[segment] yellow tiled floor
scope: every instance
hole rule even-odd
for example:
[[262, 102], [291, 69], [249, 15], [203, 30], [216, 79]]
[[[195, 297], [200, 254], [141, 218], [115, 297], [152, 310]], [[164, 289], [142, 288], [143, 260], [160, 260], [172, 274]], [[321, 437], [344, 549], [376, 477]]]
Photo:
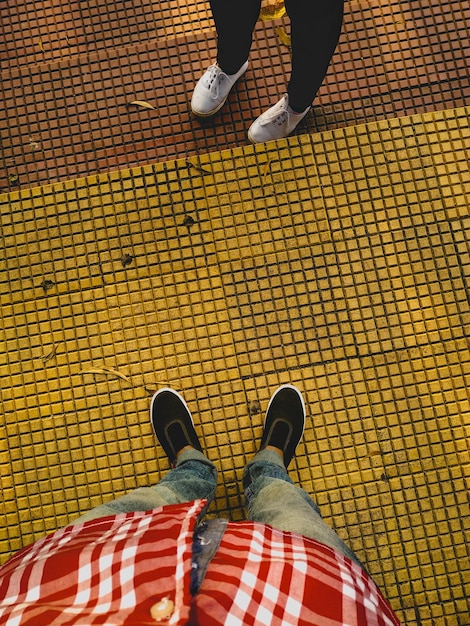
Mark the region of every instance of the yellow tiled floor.
[[357, 552], [406, 625], [469, 625], [468, 494], [468, 442], [470, 363], [470, 242], [469, 107], [294, 138], [265, 146], [249, 147], [0, 195], [2, 247], [1, 337], [3, 344], [1, 409], [2, 558], [104, 500], [137, 486], [157, 481], [169, 466], [151, 431], [148, 415], [149, 397], [161, 385], [171, 385], [185, 395], [208, 455], [220, 465], [220, 486], [212, 514], [242, 518], [241, 470], [255, 450], [269, 396], [280, 383], [291, 382], [303, 389], [308, 405], [308, 424], [292, 466], [292, 477], [315, 496], [326, 518]]

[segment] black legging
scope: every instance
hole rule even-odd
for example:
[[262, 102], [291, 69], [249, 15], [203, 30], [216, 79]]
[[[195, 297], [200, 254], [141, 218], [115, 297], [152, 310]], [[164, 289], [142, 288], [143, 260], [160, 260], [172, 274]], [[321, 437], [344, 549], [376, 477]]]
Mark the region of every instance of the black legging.
[[[312, 102], [325, 76], [340, 35], [343, 16], [344, 0], [285, 0], [286, 10], [291, 22], [292, 71], [288, 87], [289, 101], [291, 107], [298, 112], [305, 110]], [[236, 73], [248, 57], [252, 41], [252, 34], [260, 12], [261, 0], [210, 0], [211, 7], [218, 37], [218, 47], [217, 62], [226, 74]]]

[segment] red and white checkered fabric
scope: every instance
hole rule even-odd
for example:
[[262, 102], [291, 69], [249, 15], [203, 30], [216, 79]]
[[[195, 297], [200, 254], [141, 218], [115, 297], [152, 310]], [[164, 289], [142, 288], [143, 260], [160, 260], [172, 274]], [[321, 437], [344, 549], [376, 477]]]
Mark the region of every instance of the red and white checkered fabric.
[[150, 608], [164, 597], [171, 598], [175, 605], [172, 624], [186, 624], [188, 617], [191, 598], [189, 590], [194, 525], [205, 502], [199, 501], [163, 507], [147, 512], [125, 513], [64, 528], [20, 551], [0, 568], [0, 624], [10, 626], [114, 625], [143, 626], [157, 623], [151, 618]]
[[398, 620], [375, 584], [361, 567], [324, 545], [302, 536], [277, 530], [262, 524], [247, 522], [230, 524], [210, 565], [198, 595], [194, 598], [190, 624], [209, 626], [247, 626], [399, 626]]
[[[262, 524], [247, 522], [229, 524], [197, 595], [192, 599], [189, 590], [194, 525], [205, 502], [201, 501], [167, 506], [147, 512], [122, 514], [64, 528], [17, 553], [0, 570], [0, 625], [13, 626], [117, 625], [144, 626], [152, 624], [204, 626], [398, 626], [399, 622], [373, 582], [359, 566], [322, 544], [295, 534], [278, 531]], [[151, 607], [164, 598], [168, 598], [174, 605], [172, 616], [157, 623], [151, 614]]]

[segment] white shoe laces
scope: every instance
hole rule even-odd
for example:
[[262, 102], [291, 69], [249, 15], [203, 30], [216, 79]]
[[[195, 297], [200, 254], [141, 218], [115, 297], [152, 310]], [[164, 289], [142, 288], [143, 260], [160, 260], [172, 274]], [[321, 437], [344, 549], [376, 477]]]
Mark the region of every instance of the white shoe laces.
[[217, 100], [219, 96], [219, 84], [229, 76], [223, 72], [218, 65], [214, 64], [209, 67], [207, 71], [207, 86], [209, 90], [209, 93], [212, 99]]
[[271, 109], [273, 109], [271, 113], [267, 112], [261, 117], [260, 124], [262, 125], [266, 125], [271, 123], [279, 126], [284, 125], [288, 126], [291, 115], [289, 109], [288, 102], [287, 98], [283, 98]]

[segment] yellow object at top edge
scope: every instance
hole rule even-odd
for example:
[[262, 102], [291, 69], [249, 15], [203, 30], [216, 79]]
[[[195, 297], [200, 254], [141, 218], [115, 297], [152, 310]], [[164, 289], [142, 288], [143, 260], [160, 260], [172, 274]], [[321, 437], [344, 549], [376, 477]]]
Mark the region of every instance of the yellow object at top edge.
[[286, 13], [284, 4], [284, 0], [268, 0], [263, 3], [260, 13], [260, 19], [264, 21], [278, 19], [285, 15]]

